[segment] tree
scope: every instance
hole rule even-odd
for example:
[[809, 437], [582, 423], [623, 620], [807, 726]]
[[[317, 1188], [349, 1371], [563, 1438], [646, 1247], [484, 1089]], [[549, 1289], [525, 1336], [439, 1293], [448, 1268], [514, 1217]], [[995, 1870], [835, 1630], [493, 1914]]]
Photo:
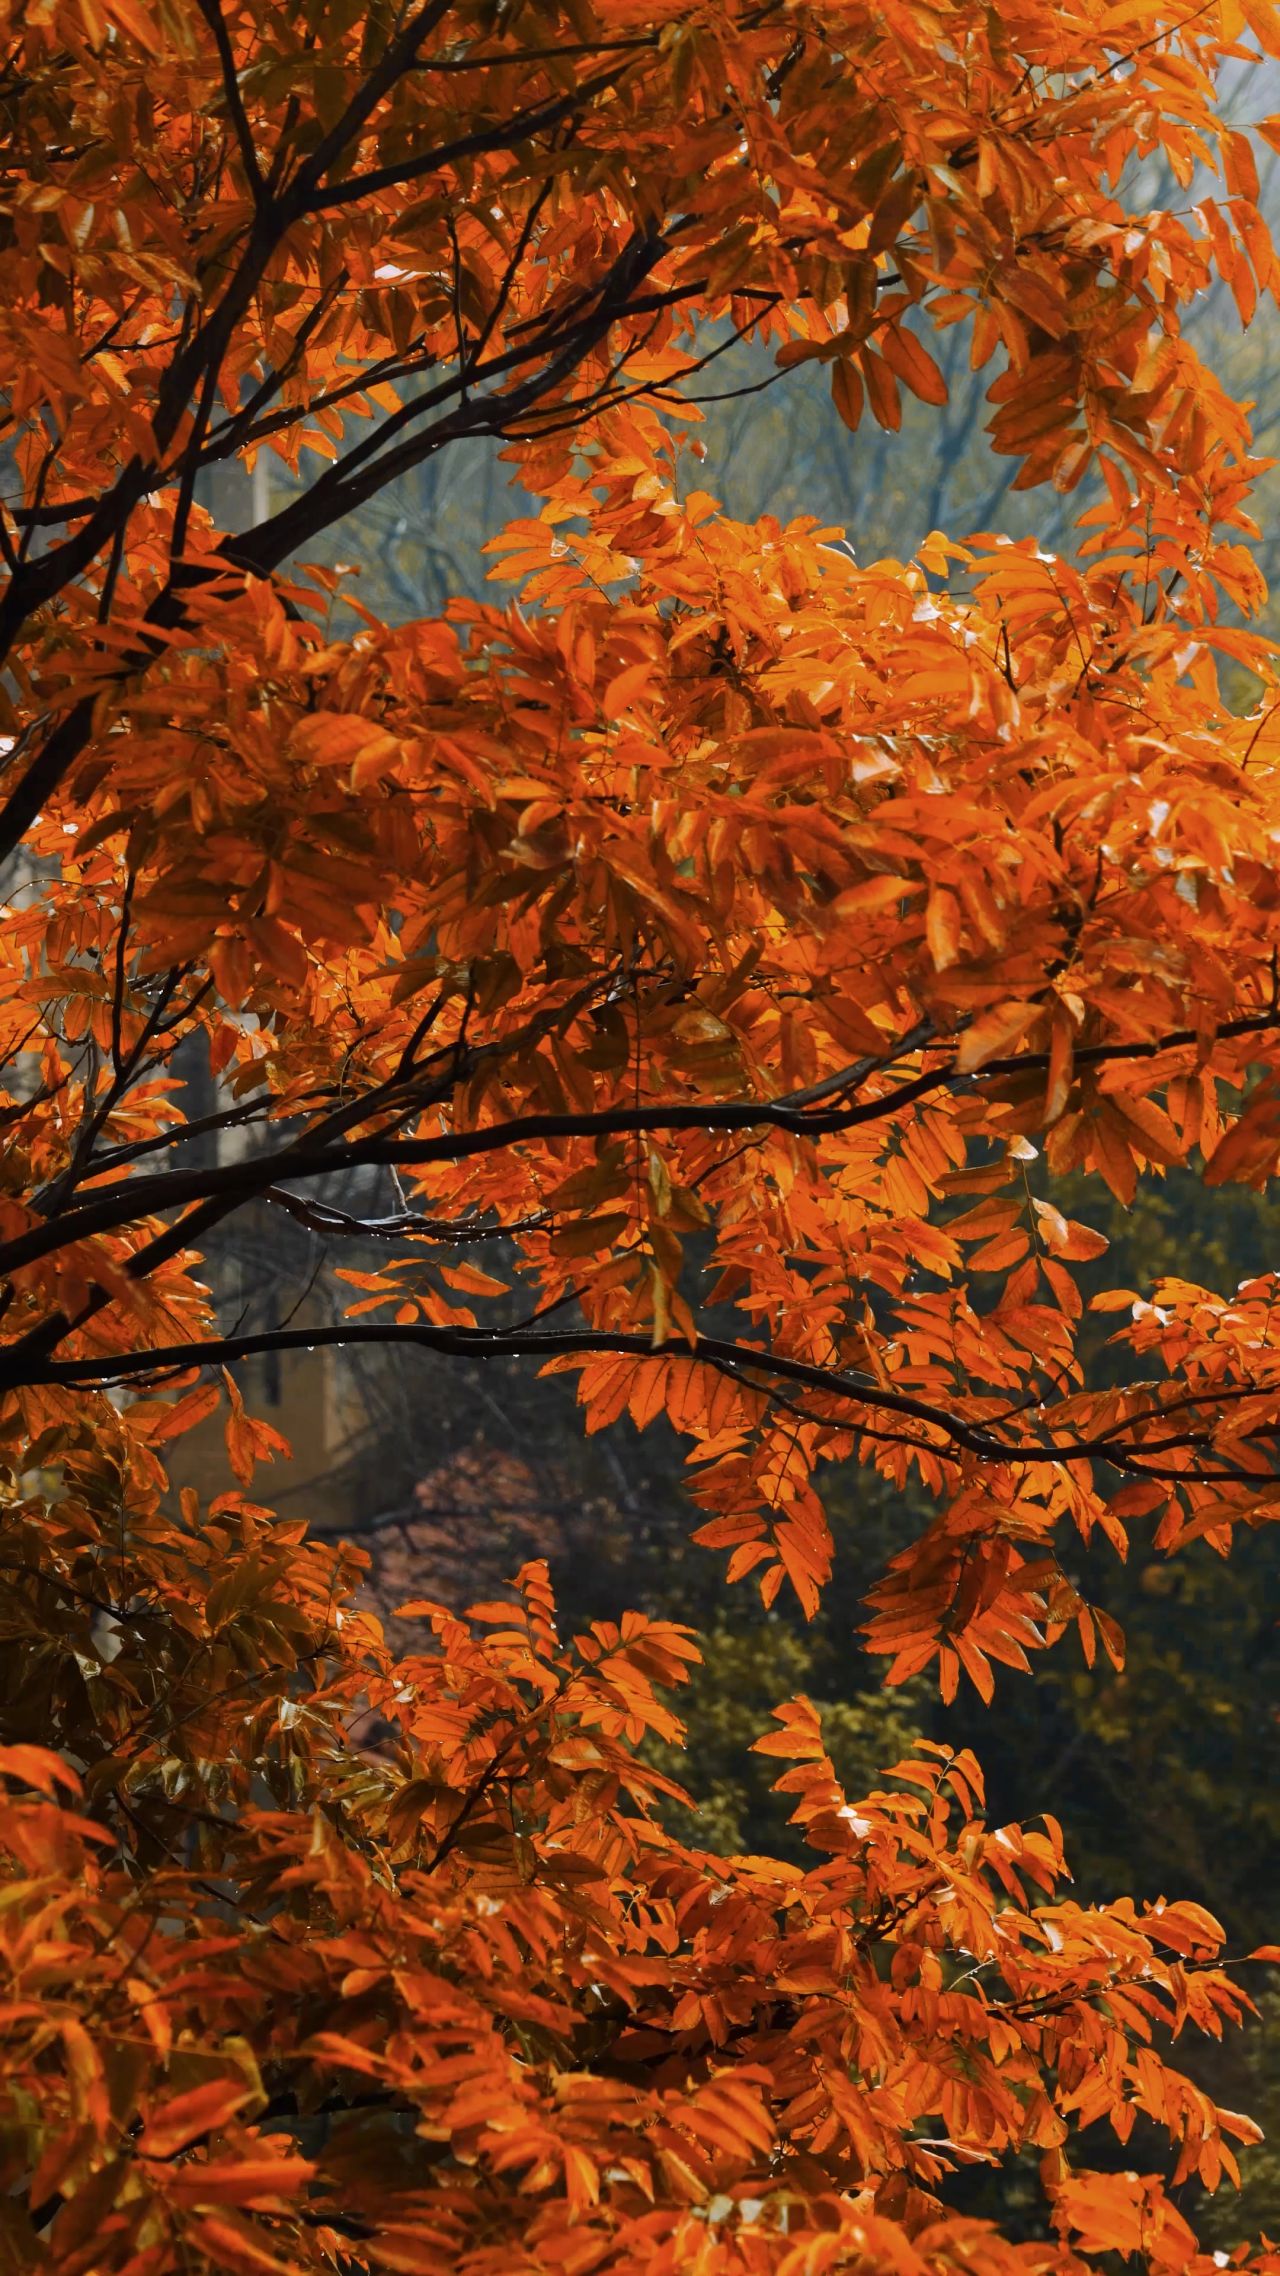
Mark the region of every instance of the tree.
[[[570, 1373], [592, 1429], [662, 1416], [690, 1442], [704, 1543], [812, 1610], [831, 1556], [814, 1470], [849, 1452], [928, 1499], [929, 1528], [874, 1592], [870, 1640], [896, 1682], [935, 1669], [945, 1697], [1075, 1630], [1119, 1660], [1117, 1624], [1068, 1577], [1057, 1543], [1154, 1520], [1160, 1550], [1266, 1521], [1277, 1496], [1271, 1277], [1223, 1298], [1171, 1277], [1154, 1306], [1107, 1287], [1122, 1367], [1084, 1383], [1077, 1265], [1106, 1246], [1025, 1174], [1090, 1172], [1127, 1201], [1139, 1168], [1205, 1158], [1210, 1180], [1265, 1181], [1276, 1164], [1276, 704], [1271, 650], [1219, 612], [1254, 604], [1248, 422], [1181, 331], [1180, 309], [1232, 268], [1274, 282], [1250, 136], [1215, 113], [1218, 66], [1280, 45], [1267, 1], [1196, 13], [752, 6], [235, 5], [49, 0], [9, 22], [4, 275], [8, 437], [4, 849], [15, 861], [3, 955], [4, 1597], [5, 2254], [16, 2268], [503, 2270], [1079, 2269], [1113, 2250], [1171, 2269], [1211, 2267], [1158, 2175], [1102, 2171], [1082, 2130], [1152, 2120], [1209, 2188], [1256, 2130], [1192, 2083], [1156, 2036], [1241, 2015], [1219, 1924], [1197, 1904], [1064, 1901], [1059, 1830], [990, 1829], [972, 1756], [935, 1741], [847, 1802], [808, 1702], [790, 1701], [763, 1740], [818, 1865], [702, 1852], [671, 1831], [672, 1782], [638, 1750], [680, 1735], [664, 1698], [696, 1650], [681, 1625], [635, 1613], [561, 1640], [545, 1569], [470, 1614], [422, 1603], [423, 1648], [398, 1658], [352, 1597], [360, 1562], [248, 1497], [276, 1435], [247, 1411], [231, 1368], [320, 1331], [224, 1318], [200, 1278], [199, 1246], [240, 1211], [280, 1211], [330, 1242], [391, 1246], [330, 1338]], [[846, 427], [946, 395], [924, 328], [968, 323], [1019, 483], [1100, 481], [1081, 566], [1022, 543], [926, 541], [917, 563], [860, 567], [815, 524], [737, 526], [677, 479], [683, 388], [738, 334], [825, 369]], [[525, 602], [341, 634], [338, 567], [297, 557], [405, 470], [479, 434], [501, 437], [540, 507], [494, 544]], [[1047, 2230], [1018, 2243], [947, 2205], [957, 2167], [1038, 2154]], [[170, 1505], [163, 1449], [224, 1399], [237, 1493]], [[308, 450], [330, 463], [278, 503], [255, 481], [242, 527], [221, 530], [204, 503], [211, 468]], [[1157, 151], [1179, 182], [1222, 168], [1187, 218], [1115, 190]], [[197, 1049], [224, 1102], [184, 1120], [174, 1063]], [[1264, 689], [1245, 715], [1218, 692], [1221, 657]]]

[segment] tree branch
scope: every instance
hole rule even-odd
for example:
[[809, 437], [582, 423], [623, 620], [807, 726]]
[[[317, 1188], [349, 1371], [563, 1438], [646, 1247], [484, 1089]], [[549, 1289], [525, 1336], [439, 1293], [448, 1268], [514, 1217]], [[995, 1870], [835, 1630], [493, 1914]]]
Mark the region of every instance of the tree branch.
[[[33, 1351], [29, 1363], [6, 1369], [0, 1358], [0, 1390], [46, 1385], [116, 1388], [139, 1382], [151, 1385], [205, 1366], [230, 1365], [262, 1353], [396, 1344], [451, 1357], [554, 1360], [614, 1356], [650, 1361], [698, 1360], [768, 1400], [772, 1381], [794, 1383], [865, 1414], [888, 1413], [915, 1420], [938, 1437], [915, 1440], [921, 1451], [938, 1455], [952, 1447], [983, 1461], [1017, 1466], [1103, 1462], [1140, 1477], [1173, 1479], [1183, 1484], [1227, 1481], [1280, 1489], [1276, 1473], [1226, 1466], [1200, 1474], [1186, 1467], [1158, 1470], [1143, 1459], [1151, 1452], [1194, 1449], [1207, 1441], [1193, 1432], [1152, 1443], [1132, 1434], [1126, 1443], [1109, 1436], [1011, 1439], [997, 1435], [1007, 1418], [974, 1422], [953, 1410], [835, 1368], [725, 1338], [704, 1336], [655, 1348], [647, 1333], [592, 1329], [486, 1329], [413, 1323], [337, 1325], [263, 1330], [136, 1351], [57, 1360]], [[835, 1414], [811, 1418], [834, 1429], [858, 1430], [857, 1420]], [[1130, 1419], [1131, 1435], [1143, 1421], [1160, 1421], [1159, 1406]]]
[[[365, 1166], [421, 1168], [471, 1160], [523, 1144], [695, 1131], [739, 1132], [774, 1128], [810, 1140], [886, 1119], [935, 1091], [1039, 1073], [1048, 1067], [1048, 1054], [1031, 1053], [988, 1062], [982, 1069], [962, 1073], [951, 1063], [920, 1075], [875, 1098], [815, 1112], [805, 1104], [807, 1091], [776, 1100], [662, 1102], [583, 1113], [535, 1114], [482, 1128], [419, 1139], [384, 1134], [310, 1146], [305, 1138], [272, 1153], [206, 1168], [154, 1173], [114, 1186], [99, 1199], [89, 1198], [49, 1223], [32, 1227], [0, 1246], [0, 1274], [7, 1275], [73, 1242], [173, 1209], [222, 1200], [248, 1200], [281, 1183], [332, 1176]], [[1088, 1066], [1154, 1058], [1200, 1043], [1196, 1030], [1185, 1029], [1145, 1042], [1087, 1047], [1076, 1054], [1076, 1065]], [[1280, 1012], [1272, 1010], [1222, 1023], [1220, 1041], [1280, 1028]], [[860, 1087], [877, 1063], [862, 1061], [815, 1088], [824, 1095], [834, 1081], [846, 1088]], [[189, 1221], [180, 1221], [163, 1240], [163, 1256], [175, 1253], [198, 1229]], [[353, 1100], [343, 1113], [350, 1122], [376, 1111], [376, 1100]]]
[[261, 206], [267, 198], [267, 186], [259, 165], [250, 126], [241, 95], [232, 47], [218, 0], [197, 0], [197, 5], [212, 34], [218, 54], [229, 115], [255, 203]]

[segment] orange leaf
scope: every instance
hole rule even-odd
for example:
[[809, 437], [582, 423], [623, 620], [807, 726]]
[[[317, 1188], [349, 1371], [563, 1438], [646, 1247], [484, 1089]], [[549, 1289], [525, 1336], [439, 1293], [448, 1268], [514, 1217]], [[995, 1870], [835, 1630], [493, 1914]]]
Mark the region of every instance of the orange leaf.
[[1104, 1254], [1110, 1244], [1106, 1237], [1076, 1221], [1067, 1219], [1052, 1203], [1033, 1198], [1033, 1205], [1044, 1245], [1052, 1254], [1073, 1261], [1087, 1261]]
[[889, 326], [879, 337], [879, 348], [885, 362], [897, 376], [918, 398], [931, 405], [942, 406], [948, 401], [947, 383], [935, 359], [915, 336], [900, 325]]
[[833, 363], [831, 383], [832, 400], [839, 416], [848, 429], [855, 431], [860, 424], [865, 400], [863, 381], [857, 369], [847, 357], [841, 357]]
[[959, 955], [961, 936], [961, 910], [956, 896], [946, 887], [935, 886], [930, 890], [926, 913], [926, 940], [935, 968], [940, 971], [954, 963]]
[[177, 2167], [165, 2184], [167, 2195], [195, 2205], [216, 2204], [252, 2205], [302, 2190], [319, 2171], [313, 2162], [297, 2157], [282, 2156], [222, 2160], [214, 2162], [194, 2161]]
[[167, 2161], [199, 2139], [220, 2129], [227, 2121], [257, 2098], [256, 2091], [241, 2078], [226, 2077], [206, 2082], [158, 2106], [149, 2117], [138, 2146], [142, 2155]]
[[1011, 1000], [992, 1007], [974, 1020], [961, 1036], [956, 1055], [957, 1072], [974, 1072], [992, 1059], [1006, 1054], [1012, 1047], [1040, 1018], [1040, 1006]]

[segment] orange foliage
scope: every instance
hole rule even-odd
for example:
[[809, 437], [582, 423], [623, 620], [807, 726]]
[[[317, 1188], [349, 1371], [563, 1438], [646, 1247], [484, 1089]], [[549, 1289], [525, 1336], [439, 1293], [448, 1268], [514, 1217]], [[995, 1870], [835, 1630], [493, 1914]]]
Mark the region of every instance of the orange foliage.
[[[1218, 1962], [1222, 1929], [1194, 1904], [1085, 1908], [1063, 1897], [1060, 1833], [985, 1825], [977, 1763], [938, 1746], [892, 1768], [883, 1789], [852, 1807], [836, 1782], [812, 1708], [793, 1702], [759, 1750], [795, 1763], [779, 1780], [821, 1861], [807, 1872], [763, 1858], [722, 1859], [682, 1846], [653, 1814], [669, 1784], [635, 1755], [644, 1734], [679, 1732], [656, 1687], [679, 1681], [694, 1651], [684, 1631], [634, 1615], [560, 1644], [545, 1566], [522, 1573], [519, 1602], [476, 1606], [469, 1619], [419, 1604], [430, 1647], [392, 1664], [371, 1624], [344, 1638], [316, 1624], [306, 1701], [273, 1697], [252, 1663], [253, 1702], [206, 1734], [223, 1782], [221, 1811], [188, 1814], [173, 1763], [171, 1823], [190, 1832], [196, 1865], [156, 1855], [140, 1880], [102, 1827], [78, 1813], [80, 1781], [44, 1749], [5, 1749], [0, 1770], [35, 1793], [6, 1804], [6, 2057], [13, 2104], [5, 2156], [40, 2224], [53, 2210], [58, 2268], [322, 2267], [344, 2254], [386, 2270], [707, 2269], [1073, 2269], [1077, 2252], [1142, 2249], [1152, 2268], [1210, 2268], [1158, 2180], [1080, 2171], [1063, 2149], [1074, 2126], [1106, 2120], [1123, 2142], [1140, 2113], [1168, 2132], [1182, 2176], [1235, 2174], [1232, 2141], [1257, 2137], [1249, 2120], [1219, 2108], [1150, 2043], [1159, 2028], [1219, 2031], [1246, 2003]], [[1059, 2246], [1007, 2246], [983, 2224], [943, 2218], [933, 2190], [950, 2170], [1031, 2147], [1039, 2153]], [[228, 1647], [255, 1662], [263, 1636], [210, 1592], [211, 1675]], [[346, 1720], [366, 1700], [393, 1721], [397, 1743], [382, 1759], [352, 1750]], [[154, 1829], [157, 1782], [136, 1775], [128, 1779]], [[260, 1622], [279, 1616], [265, 1589], [252, 1601]]]
[[[246, 1409], [229, 1367], [317, 1332], [220, 1322], [200, 1276], [200, 1243], [247, 1204], [291, 1212], [337, 1247], [369, 1220], [315, 1194], [339, 1173], [386, 1176], [388, 1262], [358, 1272], [338, 1340], [519, 1357], [576, 1375], [588, 1430], [664, 1414], [687, 1439], [702, 1541], [811, 1611], [830, 1563], [820, 1466], [852, 1455], [933, 1496], [935, 1520], [872, 1592], [868, 1636], [895, 1681], [932, 1665], [946, 1697], [1072, 1632], [1119, 1663], [1124, 1639], [1059, 1561], [1063, 1537], [1154, 1518], [1162, 1548], [1270, 1519], [1280, 1490], [1274, 1275], [1225, 1297], [1179, 1282], [1092, 1298], [1118, 1318], [1119, 1388], [1082, 1379], [1079, 1274], [1106, 1243], [1034, 1185], [1086, 1170], [1128, 1202], [1140, 1174], [1203, 1158], [1210, 1181], [1269, 1179], [1280, 1159], [1280, 698], [1271, 648], [1238, 621], [1263, 597], [1248, 549], [1249, 424], [1180, 333], [1180, 310], [1221, 276], [1246, 322], [1277, 280], [1249, 138], [1214, 107], [1223, 62], [1280, 53], [1270, 0], [1005, 8], [906, 0], [421, 0], [25, 0], [5, 13], [1, 314], [5, 349], [0, 848], [16, 862], [0, 947], [3, 1573], [0, 2254], [13, 2269], [711, 2276], [1077, 2272], [1111, 2251], [1177, 2272], [1212, 2268], [1158, 2176], [1095, 2171], [1087, 2126], [1164, 2128], [1178, 2180], [1215, 2186], [1253, 2130], [1180, 2073], [1167, 2036], [1239, 2017], [1218, 1924], [1189, 1904], [1072, 1904], [1057, 1831], [986, 1826], [977, 1764], [935, 1749], [848, 1803], [804, 1701], [764, 1740], [819, 1864], [709, 1856], [671, 1831], [679, 1796], [645, 1759], [695, 1646], [639, 1615], [561, 1643], [542, 1566], [501, 1605], [421, 1608], [423, 1649], [399, 1658], [352, 1600], [361, 1565], [247, 1499], [279, 1436]], [[1021, 483], [1093, 484], [1074, 563], [983, 533], [865, 565], [820, 524], [736, 526], [685, 480], [690, 383], [735, 335], [826, 366], [846, 427], [946, 397], [928, 333], [963, 321]], [[489, 548], [523, 601], [349, 633], [324, 533], [402, 471], [473, 435], [499, 437], [543, 506]], [[1017, 2244], [947, 2208], [949, 2174], [1037, 2151], [1051, 2241]], [[200, 502], [210, 469], [308, 451], [307, 480], [229, 530]], [[162, 1450], [222, 1404], [236, 1493], [170, 1504]], [[205, 1049], [237, 1148], [211, 1163], [183, 1118], [174, 1051]], [[1174, 212], [1128, 188], [1157, 159], [1180, 187]]]

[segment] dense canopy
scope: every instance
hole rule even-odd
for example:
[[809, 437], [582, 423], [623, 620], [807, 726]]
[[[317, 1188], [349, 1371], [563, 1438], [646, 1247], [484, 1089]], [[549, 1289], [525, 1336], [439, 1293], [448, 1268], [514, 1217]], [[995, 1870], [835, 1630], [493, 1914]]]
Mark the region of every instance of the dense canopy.
[[[1075, 1544], [1146, 1527], [1163, 1553], [1271, 1521], [1280, 1495], [1276, 1279], [1094, 1290], [1115, 1364], [1085, 1370], [1081, 1268], [1107, 1251], [1063, 1186], [1127, 1204], [1150, 1172], [1265, 1186], [1280, 1161], [1280, 702], [1273, 649], [1243, 621], [1260, 605], [1249, 419], [1182, 330], [1182, 313], [1219, 278], [1247, 324], [1277, 275], [1256, 176], [1280, 17], [1272, 7], [681, 2], [28, 0], [2, 10], [3, 491], [0, 1307], [1, 1772], [0, 2253], [15, 2270], [818, 2276], [837, 2270], [1076, 2276], [1117, 2252], [1152, 2270], [1209, 2270], [1173, 2188], [1216, 2185], [1257, 2130], [1182, 2069], [1179, 2037], [1239, 2020], [1266, 1961], [1229, 1973], [1223, 1926], [1194, 1902], [1073, 1902], [1057, 1823], [991, 1826], [972, 1754], [934, 1742], [848, 1800], [808, 1702], [785, 1702], [764, 1738], [816, 1864], [694, 1847], [657, 1754], [697, 1646], [683, 1625], [634, 1613], [562, 1640], [542, 1565], [495, 1602], [402, 1607], [421, 1642], [401, 1655], [357, 1593], [362, 1561], [252, 1499], [256, 1466], [283, 1451], [233, 1371], [260, 1351], [393, 1340], [431, 1370], [488, 1355], [574, 1376], [588, 1431], [665, 1417], [687, 1443], [698, 1536], [764, 1596], [814, 1611], [831, 1566], [823, 1465], [854, 1460], [913, 1491], [929, 1520], [872, 1591], [866, 1640], [894, 1683], [927, 1671], [947, 1700], [1069, 1637], [1122, 1661], [1117, 1620], [1083, 1592]], [[1072, 558], [994, 533], [932, 534], [913, 561], [871, 560], [820, 518], [735, 524], [697, 482], [698, 412], [742, 338], [828, 372], [847, 438], [947, 396], [930, 340], [958, 326], [990, 382], [993, 447], [1082, 505]], [[519, 598], [386, 623], [361, 604], [343, 519], [436, 452], [490, 436], [536, 503], [487, 549]], [[298, 1218], [329, 1246], [352, 1301], [340, 1325], [238, 1322], [201, 1263], [232, 1218]], [[956, 2174], [1038, 2158], [1041, 2223], [1017, 2238], [956, 2208]], [[219, 1410], [235, 1486], [209, 1503], [168, 1483], [169, 1448]], [[1216, 95], [1225, 65], [1257, 75], [1258, 115], [1228, 127]], [[1137, 2121], [1168, 2173], [1115, 2167]], [[182, 1070], [199, 1060], [219, 1089], [194, 1120]]]

